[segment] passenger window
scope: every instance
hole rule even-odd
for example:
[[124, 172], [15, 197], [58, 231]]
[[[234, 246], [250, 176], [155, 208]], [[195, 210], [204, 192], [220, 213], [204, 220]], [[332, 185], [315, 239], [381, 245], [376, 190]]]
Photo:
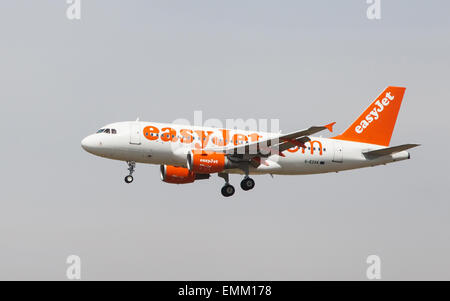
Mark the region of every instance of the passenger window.
[[104, 133], [108, 133], [109, 134], [110, 133], [110, 129], [105, 129]]

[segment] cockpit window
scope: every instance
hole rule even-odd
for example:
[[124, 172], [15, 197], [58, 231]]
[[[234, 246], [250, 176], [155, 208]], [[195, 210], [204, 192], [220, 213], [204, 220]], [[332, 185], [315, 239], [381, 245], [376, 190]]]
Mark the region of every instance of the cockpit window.
[[95, 133], [100, 133], [113, 134], [117, 134], [117, 130], [116, 129], [112, 129], [106, 128], [108, 129], [100, 129]]

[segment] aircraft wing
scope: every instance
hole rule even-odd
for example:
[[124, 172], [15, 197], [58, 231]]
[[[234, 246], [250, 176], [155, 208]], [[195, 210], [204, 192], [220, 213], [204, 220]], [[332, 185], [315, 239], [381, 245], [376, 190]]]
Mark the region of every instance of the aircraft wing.
[[327, 129], [331, 131], [335, 122], [322, 126], [313, 126], [307, 129], [286, 134], [282, 134], [276, 137], [266, 139], [245, 144], [222, 148], [205, 149], [205, 151], [225, 152], [226, 154], [231, 156], [238, 155], [242, 155], [250, 158], [258, 156], [267, 157], [271, 155], [276, 154], [283, 156], [282, 152], [292, 147], [297, 146], [304, 147], [304, 143], [310, 141], [308, 136]]

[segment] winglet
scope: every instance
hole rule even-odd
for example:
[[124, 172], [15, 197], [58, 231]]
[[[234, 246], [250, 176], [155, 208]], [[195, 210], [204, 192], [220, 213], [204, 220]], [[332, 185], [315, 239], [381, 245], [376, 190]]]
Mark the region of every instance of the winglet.
[[337, 122], [333, 122], [324, 126], [325, 127], [331, 132], [333, 132], [333, 127], [336, 123]]

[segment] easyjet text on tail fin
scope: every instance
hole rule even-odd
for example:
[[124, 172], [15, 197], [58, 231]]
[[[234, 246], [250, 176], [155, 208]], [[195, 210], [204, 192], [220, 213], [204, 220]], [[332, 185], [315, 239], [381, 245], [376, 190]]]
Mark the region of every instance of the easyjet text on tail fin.
[[395, 87], [389, 86], [380, 94], [362, 114], [362, 115], [357, 118], [349, 128], [340, 135], [333, 138], [337, 139], [388, 146], [393, 132], [401, 104], [406, 88], [402, 87]]

